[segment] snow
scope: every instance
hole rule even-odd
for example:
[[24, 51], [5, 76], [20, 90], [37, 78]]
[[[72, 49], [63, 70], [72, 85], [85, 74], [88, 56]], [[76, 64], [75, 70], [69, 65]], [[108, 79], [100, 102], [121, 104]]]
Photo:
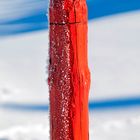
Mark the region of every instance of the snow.
[[140, 88], [139, 84], [140, 82], [140, 73], [139, 75], [140, 67], [140, 43], [139, 39], [140, 31], [140, 12], [134, 12], [115, 16], [98, 20], [94, 22], [89, 22], [89, 63], [92, 75], [92, 81], [91, 94], [90, 99], [111, 98], [115, 98], [133, 96], [139, 96]]
[[29, 139], [27, 140], [42, 140], [49, 139], [49, 135], [47, 135], [48, 127], [44, 126], [46, 125], [42, 125], [38, 124], [40, 125], [34, 125], [18, 126], [14, 127], [5, 131], [1, 131], [0, 134], [0, 139], [5, 140], [18, 140], [20, 139], [25, 140]]
[[[48, 104], [48, 88], [46, 82], [47, 77], [46, 73], [48, 49], [48, 31], [42, 31], [40, 32], [5, 38], [0, 39], [0, 140], [42, 140], [49, 139], [49, 115], [48, 111], [23, 111], [8, 109], [1, 107], [2, 104], [10, 103], [31, 104]], [[97, 100], [133, 97], [140, 97], [140, 73], [139, 75], [140, 67], [140, 43], [139, 39], [140, 33], [140, 12], [130, 12], [132, 13], [122, 14], [116, 16], [112, 16], [89, 22], [89, 63], [92, 79], [90, 94], [90, 101]], [[140, 110], [138, 106], [120, 109], [113, 108], [106, 110], [107, 109], [98, 110], [90, 112], [90, 139], [99, 140], [139, 140], [140, 136], [139, 132], [140, 128]]]
[[[48, 36], [47, 32], [42, 33], [41, 31], [41, 33], [37, 33], [34, 35], [27, 35], [19, 36], [11, 38], [7, 38], [1, 39], [0, 50], [0, 66], [1, 70], [0, 75], [1, 78], [0, 83], [0, 92], [3, 92], [3, 90], [7, 90], [9, 92], [9, 96], [12, 96], [11, 101], [18, 102], [27, 102], [46, 102], [46, 99], [48, 99], [48, 94], [45, 94], [49, 91], [46, 85], [46, 81], [47, 75], [46, 76], [47, 57], [48, 53], [47, 49], [48, 43]], [[7, 96], [7, 100], [9, 100], [8, 98]], [[20, 95], [25, 95], [23, 96]]]

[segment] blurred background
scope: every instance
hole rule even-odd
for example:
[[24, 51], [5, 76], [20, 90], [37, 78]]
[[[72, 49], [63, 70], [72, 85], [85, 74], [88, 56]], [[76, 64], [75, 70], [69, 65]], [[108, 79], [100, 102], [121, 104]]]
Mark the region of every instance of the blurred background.
[[[90, 140], [140, 140], [140, 55], [140, 0], [87, 0], [89, 14], [88, 18], [89, 22], [88, 42], [89, 56], [89, 65], [91, 72], [91, 76], [92, 80], [89, 99], [90, 121]], [[48, 56], [48, 21], [47, 16], [48, 0], [0, 0], [0, 140], [44, 140], [49, 139], [49, 116], [48, 107], [49, 97], [47, 83], [46, 84], [47, 75], [46, 71]]]

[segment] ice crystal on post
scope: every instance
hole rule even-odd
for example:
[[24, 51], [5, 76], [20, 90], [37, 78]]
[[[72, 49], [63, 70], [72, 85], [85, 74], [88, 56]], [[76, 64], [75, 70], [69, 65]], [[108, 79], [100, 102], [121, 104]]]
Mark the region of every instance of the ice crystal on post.
[[[56, 127], [56, 126], [60, 128], [56, 128], [55, 127], [56, 131], [54, 130], [55, 135], [58, 137], [58, 140], [63, 139], [61, 140], [67, 139], [71, 140], [72, 139], [69, 134], [72, 131], [69, 126], [70, 124], [70, 119], [69, 114], [70, 110], [70, 106], [72, 90], [70, 86], [71, 84], [71, 80], [70, 76], [71, 72], [70, 58], [69, 52], [70, 54], [70, 44], [69, 29], [68, 25], [62, 26], [60, 26], [52, 25], [52, 29], [50, 29], [50, 38], [52, 38], [51, 42], [50, 43], [50, 58], [51, 62], [49, 68], [49, 78], [50, 94], [51, 106], [51, 110], [50, 108], [52, 115], [51, 113], [51, 117], [54, 117], [50, 119], [53, 119], [52, 126]], [[56, 109], [57, 108], [56, 112], [54, 109]]]

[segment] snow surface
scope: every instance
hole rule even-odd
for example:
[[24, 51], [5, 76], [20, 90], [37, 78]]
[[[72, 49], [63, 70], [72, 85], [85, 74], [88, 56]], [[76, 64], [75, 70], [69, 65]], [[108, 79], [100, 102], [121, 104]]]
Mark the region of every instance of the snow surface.
[[[31, 104], [48, 104], [48, 88], [46, 82], [47, 75], [46, 74], [46, 59], [48, 52], [48, 31], [42, 31], [40, 32], [0, 39], [0, 136], [0, 140], [44, 140], [49, 139], [49, 115], [47, 111], [37, 112], [29, 111], [9, 110], [1, 107], [2, 104], [8, 103]], [[90, 101], [95, 100], [122, 98], [136, 96], [140, 96], [140, 73], [139, 75], [140, 67], [140, 43], [139, 39], [140, 33], [140, 12], [133, 12], [129, 13], [100, 19], [89, 23], [89, 63], [92, 79], [90, 94]], [[114, 108], [106, 110], [98, 110], [90, 112], [90, 139], [99, 140], [139, 140], [140, 136], [139, 129], [140, 131], [140, 107], [131, 107], [130, 108], [118, 109]]]

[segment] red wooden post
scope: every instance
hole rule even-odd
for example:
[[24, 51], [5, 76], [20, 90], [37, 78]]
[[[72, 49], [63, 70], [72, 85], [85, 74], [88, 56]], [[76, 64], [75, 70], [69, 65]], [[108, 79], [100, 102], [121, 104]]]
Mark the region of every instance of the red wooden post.
[[50, 140], [89, 140], [88, 132], [89, 134], [88, 117], [88, 98], [90, 82], [90, 75], [88, 67], [87, 56], [87, 8], [85, 0], [50, 0], [49, 15], [50, 28], [49, 29], [50, 48], [49, 53], [50, 58], [49, 65], [49, 76], [48, 81], [50, 93]]

